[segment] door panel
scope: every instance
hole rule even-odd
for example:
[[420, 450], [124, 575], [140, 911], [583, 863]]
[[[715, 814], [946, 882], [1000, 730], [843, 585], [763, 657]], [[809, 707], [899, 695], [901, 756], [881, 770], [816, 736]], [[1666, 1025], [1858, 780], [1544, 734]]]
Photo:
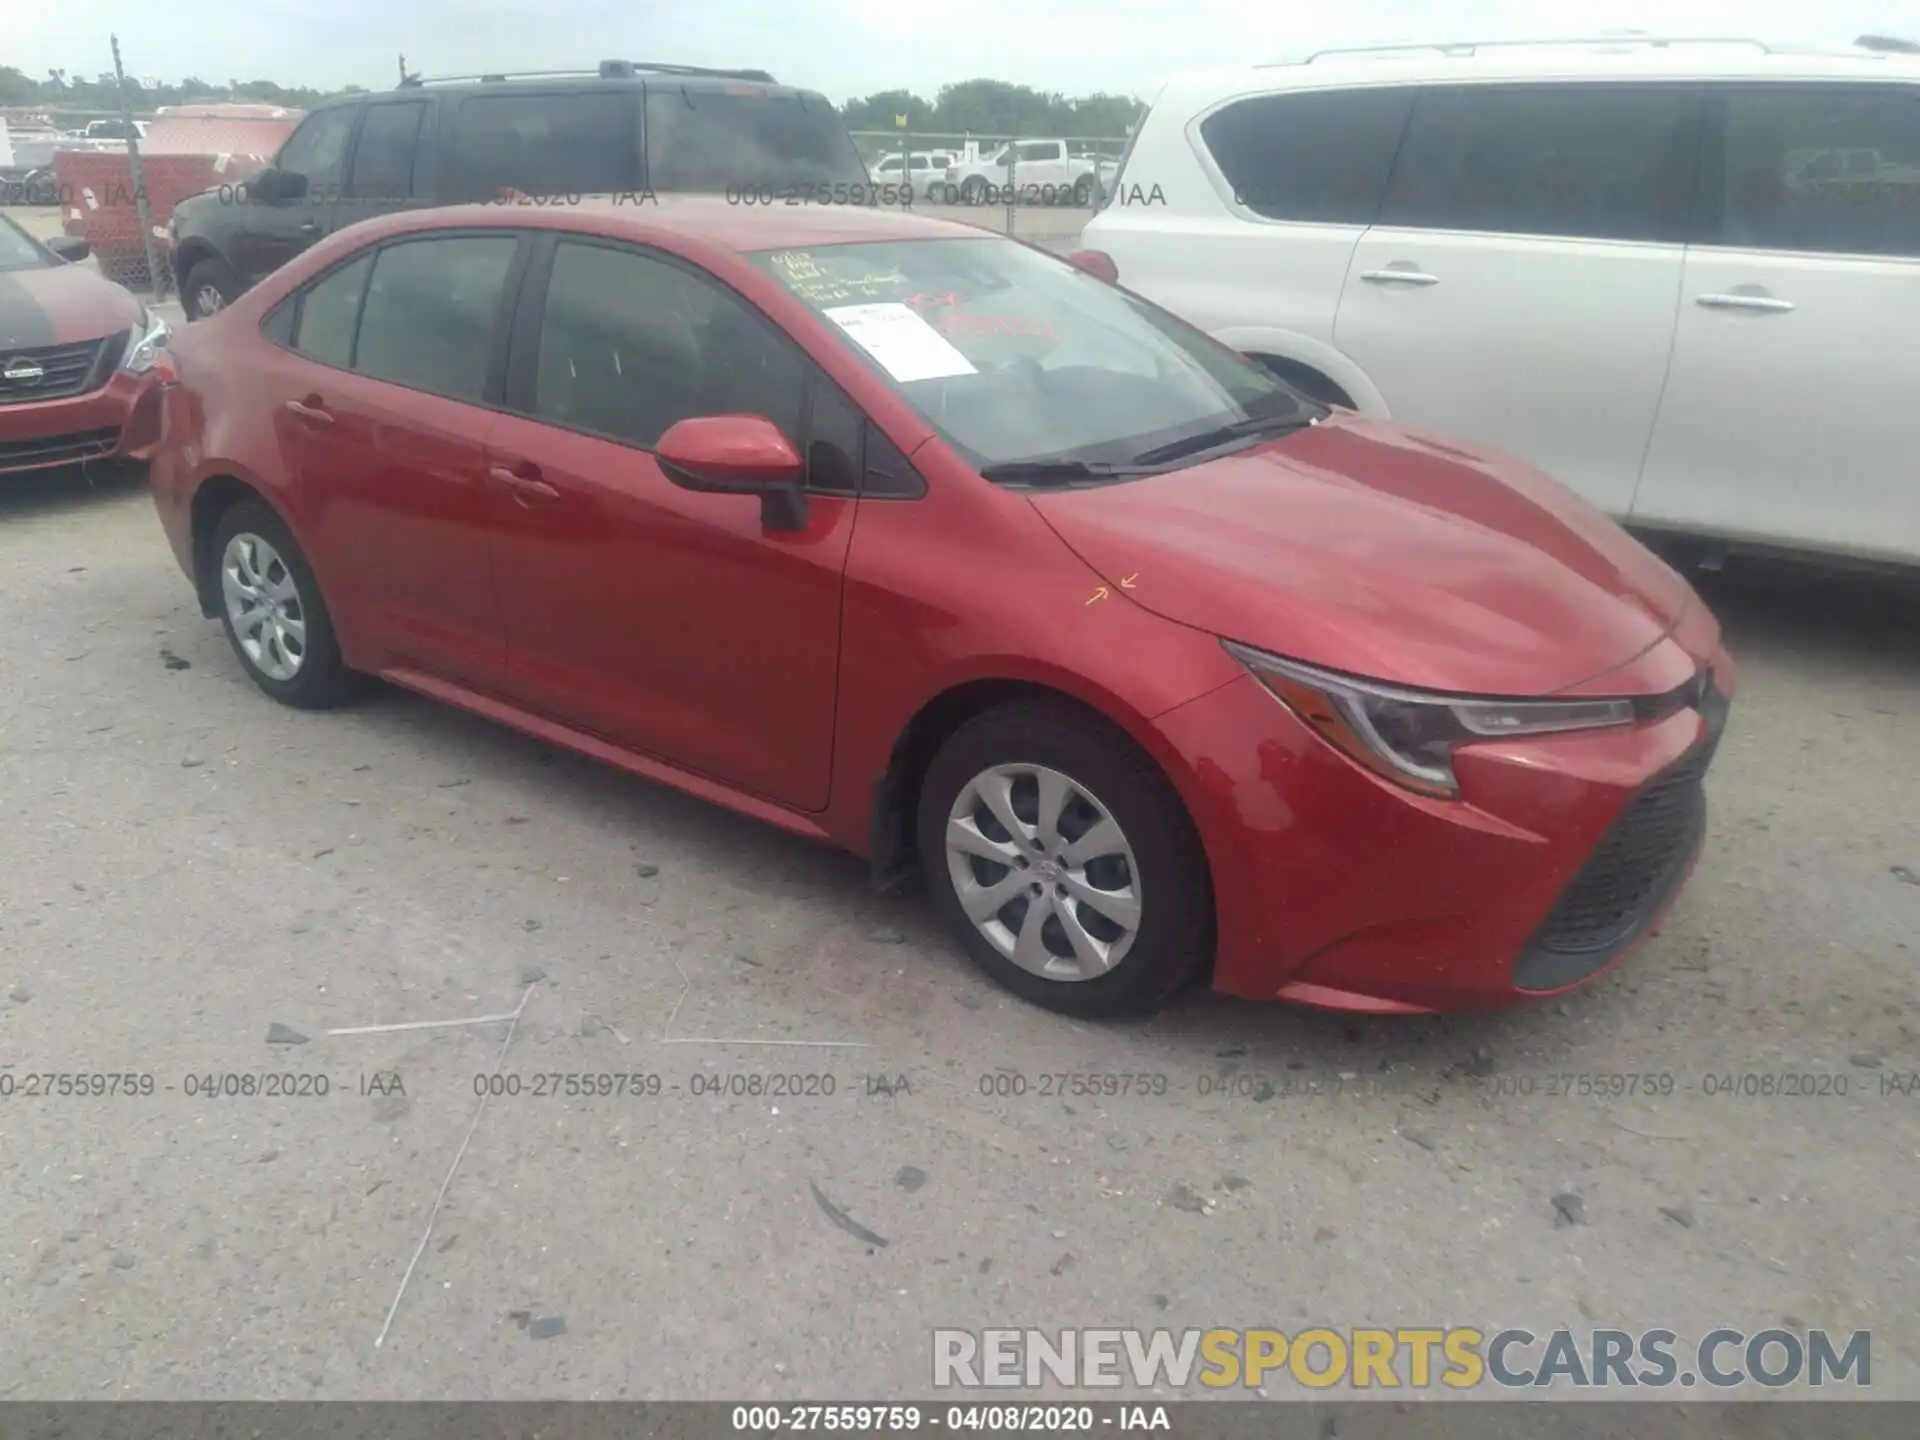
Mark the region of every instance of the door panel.
[[230, 258], [243, 285], [252, 285], [322, 238], [331, 204], [336, 200], [344, 178], [347, 149], [358, 114], [357, 105], [325, 108], [309, 116], [284, 143], [276, 161], [276, 169], [302, 176], [308, 184], [304, 196], [282, 200], [249, 199], [240, 206]]
[[1725, 143], [1710, 166], [1710, 240], [1688, 253], [1672, 370], [1632, 513], [1636, 520], [1783, 544], [1905, 560], [1920, 559], [1920, 486], [1913, 463], [1920, 434], [1911, 406], [1920, 389], [1920, 278], [1920, 95], [1911, 87], [1775, 87], [1723, 91]]
[[671, 484], [647, 451], [516, 417], [502, 417], [490, 440], [489, 466], [543, 483], [557, 493], [550, 499], [498, 483], [492, 496], [515, 697], [527, 707], [787, 804], [816, 810], [826, 803], [838, 658], [840, 592], [857, 501], [838, 497], [810, 496], [808, 524], [798, 532], [766, 531], [753, 497], [692, 493]]
[[1659, 403], [1680, 291], [1683, 250], [1674, 246], [1374, 229], [1355, 246], [1335, 323], [1334, 343], [1375, 383], [1395, 420], [1503, 449], [1529, 460], [1610, 514], [1626, 514]]
[[1697, 167], [1700, 97], [1689, 85], [1556, 84], [1428, 87], [1416, 99], [1378, 221], [1353, 252], [1335, 321], [1334, 343], [1368, 374], [1396, 419], [1500, 447], [1530, 460], [1613, 514], [1627, 512], [1655, 417], [1672, 342]]
[[430, 205], [430, 179], [427, 153], [431, 144], [432, 114], [428, 100], [369, 103], [357, 134], [345, 185], [328, 208], [326, 227], [328, 233], [376, 216]]
[[689, 415], [757, 413], [775, 421], [805, 456], [807, 368], [803, 355], [755, 309], [702, 272], [655, 253], [611, 243], [556, 242], [530, 275], [516, 334], [507, 398], [519, 415], [502, 418], [491, 439], [489, 459], [513, 690], [523, 705], [800, 809], [823, 808], [828, 794], [838, 661], [840, 592], [857, 503], [851, 496], [811, 495], [804, 529], [767, 530], [755, 497], [688, 492], [667, 480], [650, 451], [665, 429]]

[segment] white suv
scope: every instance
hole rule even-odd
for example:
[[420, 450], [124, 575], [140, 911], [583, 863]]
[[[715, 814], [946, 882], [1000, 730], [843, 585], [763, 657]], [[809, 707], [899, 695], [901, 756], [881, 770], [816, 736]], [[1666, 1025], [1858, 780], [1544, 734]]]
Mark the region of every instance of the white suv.
[[1110, 259], [1119, 280], [1324, 399], [1517, 452], [1635, 525], [1824, 552], [1920, 563], [1920, 59], [1895, 54], [1785, 55], [1754, 42], [1606, 41], [1323, 52], [1306, 61], [1179, 79], [1160, 92], [1084, 245]]

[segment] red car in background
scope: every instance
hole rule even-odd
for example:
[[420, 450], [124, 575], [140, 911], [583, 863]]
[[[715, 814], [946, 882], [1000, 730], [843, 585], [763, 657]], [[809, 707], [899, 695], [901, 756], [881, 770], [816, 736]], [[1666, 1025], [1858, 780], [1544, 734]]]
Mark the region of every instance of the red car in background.
[[330, 705], [371, 674], [869, 858], [883, 883], [915, 867], [974, 959], [1018, 994], [1073, 1014], [1149, 1010], [1200, 975], [1230, 994], [1398, 1014], [1506, 1004], [1586, 982], [1631, 949], [1675, 896], [1703, 843], [1704, 788], [1735, 677], [1715, 620], [1676, 574], [1571, 492], [1522, 465], [1317, 404], [1168, 314], [1043, 252], [966, 226], [853, 207], [762, 211], [694, 199], [542, 209], [480, 207], [397, 214], [332, 236], [182, 338], [165, 360], [165, 430], [151, 489], [179, 563], [261, 690], [293, 706]]
[[127, 290], [74, 263], [87, 257], [87, 243], [60, 236], [45, 246], [5, 216], [0, 216], [0, 474], [112, 458], [143, 459], [159, 436], [158, 396], [152, 371], [155, 359], [168, 340], [168, 327]]

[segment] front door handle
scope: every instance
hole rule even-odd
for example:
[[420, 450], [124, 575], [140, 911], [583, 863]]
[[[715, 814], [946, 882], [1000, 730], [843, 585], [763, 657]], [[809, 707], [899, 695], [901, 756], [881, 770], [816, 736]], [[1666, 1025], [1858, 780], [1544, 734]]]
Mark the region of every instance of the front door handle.
[[285, 401], [283, 407], [289, 413], [310, 424], [317, 426], [331, 426], [334, 422], [334, 418], [330, 412], [323, 408], [317, 396], [304, 401], [292, 400]]
[[560, 498], [560, 491], [534, 475], [502, 466], [490, 467], [489, 474], [493, 481], [511, 493], [520, 504], [530, 506], [552, 503]]
[[1761, 293], [1734, 292], [1703, 294], [1697, 297], [1696, 304], [1709, 309], [1734, 309], [1770, 313], [1791, 312], [1797, 308], [1793, 302]]
[[1362, 272], [1360, 278], [1367, 282], [1377, 284], [1404, 284], [1416, 286], [1430, 286], [1440, 283], [1439, 277], [1417, 269], [1390, 267]]

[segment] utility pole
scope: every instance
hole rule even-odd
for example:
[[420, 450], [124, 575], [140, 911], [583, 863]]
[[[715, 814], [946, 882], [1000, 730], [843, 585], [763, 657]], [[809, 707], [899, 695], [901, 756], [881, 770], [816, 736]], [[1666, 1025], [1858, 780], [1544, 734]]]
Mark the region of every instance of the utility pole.
[[152, 229], [151, 215], [138, 148], [138, 134], [132, 119], [126, 93], [126, 82], [117, 35], [110, 35], [119, 103], [142, 243], [152, 292], [157, 300], [164, 298], [167, 291], [166, 281], [160, 270]]

